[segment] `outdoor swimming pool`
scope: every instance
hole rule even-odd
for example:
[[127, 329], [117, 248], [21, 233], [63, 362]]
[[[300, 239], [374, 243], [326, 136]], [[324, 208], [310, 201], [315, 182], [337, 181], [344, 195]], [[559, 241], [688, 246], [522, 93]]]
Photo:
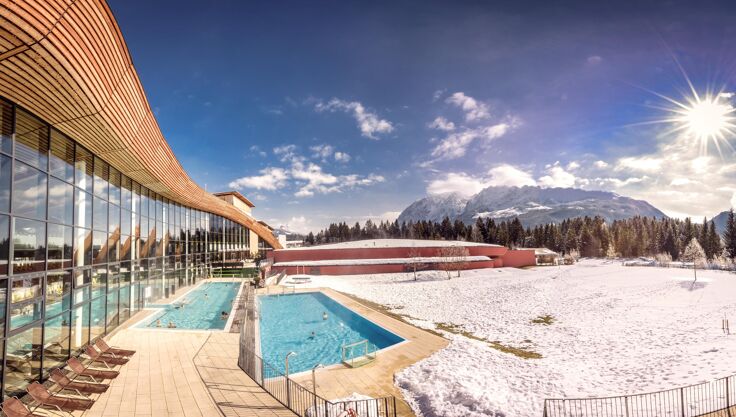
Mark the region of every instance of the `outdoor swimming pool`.
[[177, 329], [224, 330], [227, 321], [221, 318], [221, 311], [231, 312], [233, 303], [238, 293], [241, 283], [219, 282], [207, 282], [202, 284], [171, 304], [167, 305], [149, 306], [162, 308], [161, 312], [155, 314], [149, 319], [145, 320], [143, 324], [135, 327], [156, 328], [160, 327], [168, 330], [169, 323], [173, 323]]
[[[310, 370], [319, 362], [325, 366], [340, 363], [342, 359], [342, 346], [367, 339], [372, 344], [381, 349], [403, 342], [402, 338], [355, 313], [321, 292], [281, 295], [265, 295], [258, 298], [260, 305], [260, 330], [261, 350], [264, 360], [282, 372], [284, 371], [284, 356], [292, 350], [298, 354], [290, 358], [290, 374]], [[327, 320], [323, 319], [323, 313], [327, 313]]]

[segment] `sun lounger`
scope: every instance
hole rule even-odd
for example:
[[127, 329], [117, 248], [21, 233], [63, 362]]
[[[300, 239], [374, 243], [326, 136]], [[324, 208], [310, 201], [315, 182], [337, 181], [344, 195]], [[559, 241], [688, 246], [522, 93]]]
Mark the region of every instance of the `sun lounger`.
[[5, 416], [10, 417], [46, 417], [46, 416], [38, 414], [33, 413], [25, 404], [15, 397], [12, 397], [5, 400], [0, 408]]
[[137, 351], [133, 350], [124, 349], [116, 347], [112, 347], [107, 344], [104, 339], [101, 338], [96, 341], [95, 346], [98, 349], [104, 354], [109, 353], [118, 356], [129, 357], [133, 356]]
[[69, 412], [77, 410], [87, 410], [94, 404], [93, 400], [85, 397], [74, 397], [70, 396], [54, 395], [49, 392], [47, 388], [35, 381], [26, 388], [30, 396], [43, 407], [48, 407]]
[[105, 392], [109, 387], [109, 385], [100, 383], [83, 381], [72, 380], [59, 369], [56, 369], [50, 373], [50, 379], [57, 384], [63, 389], [75, 390], [80, 395], [84, 394], [101, 393]]
[[114, 370], [91, 367], [86, 367], [76, 358], [70, 358], [67, 363], [71, 369], [75, 374], [89, 377], [93, 378], [108, 379], [112, 379], [116, 378], [119, 374], [119, 372]]
[[85, 348], [85, 353], [93, 362], [97, 362], [104, 363], [106, 366], [111, 367], [110, 365], [123, 365], [127, 363], [129, 359], [121, 357], [106, 356], [97, 350], [91, 345], [87, 345]]

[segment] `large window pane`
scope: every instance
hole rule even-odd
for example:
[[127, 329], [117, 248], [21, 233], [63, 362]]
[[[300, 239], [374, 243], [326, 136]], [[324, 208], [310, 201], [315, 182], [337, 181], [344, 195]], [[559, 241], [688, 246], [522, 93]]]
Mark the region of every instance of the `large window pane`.
[[40, 361], [42, 341], [42, 333], [40, 325], [30, 328], [22, 332], [8, 338], [7, 343], [5, 378], [4, 380], [5, 388], [5, 395], [10, 396], [16, 396], [24, 394], [25, 387], [35, 380], [38, 380], [40, 376]]
[[128, 235], [121, 235], [120, 242], [120, 261], [126, 261], [131, 259], [131, 252], [133, 239]]
[[13, 106], [9, 103], [4, 101], [0, 101], [0, 152], [11, 154], [12, 152], [13, 117]]
[[107, 255], [108, 251], [107, 240], [107, 232], [95, 231], [93, 233], [92, 246], [92, 250], [93, 264], [100, 264], [107, 263]]
[[91, 327], [90, 336], [92, 340], [104, 334], [105, 332], [106, 313], [105, 309], [106, 297], [102, 297], [92, 301], [91, 305], [92, 307], [91, 320]]
[[118, 311], [118, 291], [107, 294], [107, 332], [109, 332], [118, 326], [118, 318], [119, 320]]
[[[5, 317], [7, 301], [7, 289], [8, 279], [0, 279], [0, 334], [5, 334]], [[2, 345], [1, 341], [0, 345]]]
[[46, 216], [47, 175], [44, 173], [23, 163], [17, 162], [15, 165], [15, 173], [13, 187], [13, 214], [21, 216], [45, 220]]
[[107, 231], [108, 221], [108, 202], [100, 198], [95, 196], [93, 202], [93, 214], [94, 212], [93, 225], [94, 230]]
[[126, 285], [121, 287], [119, 293], [119, 306], [120, 322], [124, 322], [126, 320], [130, 317], [130, 307], [131, 303], [130, 299], [131, 295], [130, 286], [126, 284]]
[[121, 223], [120, 221], [121, 229], [121, 233], [127, 235], [133, 233], [131, 226], [132, 224], [132, 214], [130, 211], [122, 209], [121, 212]]
[[49, 173], [69, 183], [74, 183], [74, 142], [53, 128], [51, 131], [51, 147], [49, 166]]
[[60, 316], [47, 320], [44, 327], [44, 361], [43, 363], [44, 377], [47, 377], [53, 369], [61, 367], [69, 357], [70, 339], [70, 321], [69, 312]]
[[92, 195], [78, 189], [76, 189], [75, 192], [74, 202], [75, 208], [75, 225], [86, 228], [92, 228]]
[[109, 206], [109, 219], [108, 224], [109, 229], [108, 229], [111, 234], [120, 234], [120, 224], [121, 226], [120, 217], [120, 211], [121, 211], [119, 207], [111, 204]]
[[72, 273], [69, 271], [54, 271], [48, 273], [46, 288], [46, 317], [54, 316], [69, 309], [71, 305], [71, 289]]
[[45, 171], [48, 169], [49, 129], [47, 125], [28, 113], [19, 109], [16, 114], [16, 146], [15, 155], [16, 159], [23, 161], [37, 168]]
[[121, 195], [121, 176], [120, 172], [111, 167], [109, 175], [109, 202], [116, 205], [120, 205]]
[[8, 275], [8, 261], [10, 242], [10, 217], [6, 215], [0, 215], [0, 275]]
[[52, 177], [49, 181], [49, 208], [48, 219], [51, 221], [71, 225], [73, 224], [74, 206], [74, 187], [71, 185]]
[[73, 262], [74, 266], [84, 266], [92, 264], [93, 251], [92, 232], [91, 230], [80, 228], [75, 228], [75, 242], [73, 258]]
[[128, 210], [132, 210], [133, 196], [132, 180], [128, 177], [122, 175], [121, 187], [122, 185], [121, 200], [121, 207]]
[[107, 275], [107, 268], [95, 268], [92, 272], [92, 279], [91, 286], [92, 292], [91, 297], [96, 298], [102, 296], [106, 293]]
[[10, 212], [10, 195], [11, 177], [12, 161], [10, 157], [4, 155], [0, 155], [0, 211], [5, 212]]
[[100, 159], [96, 157], [94, 159], [94, 194], [106, 200], [108, 199], [108, 187], [109, 165]]
[[120, 239], [120, 234], [114, 234], [110, 233], [108, 236], [107, 246], [108, 252], [108, 262], [119, 262], [119, 255], [120, 247], [119, 249]]
[[93, 188], [93, 159], [92, 154], [77, 144], [75, 152], [75, 185], [79, 187], [87, 192], [91, 193]]
[[43, 271], [45, 267], [46, 248], [45, 246], [46, 224], [42, 222], [18, 218], [14, 218], [13, 243], [13, 273], [16, 274], [28, 272]]
[[49, 223], [48, 226], [48, 264], [47, 269], [52, 269], [67, 268], [72, 266], [72, 251], [73, 229], [71, 226], [64, 226]]
[[87, 303], [77, 307], [73, 310], [72, 317], [71, 342], [71, 348], [73, 352], [77, 352], [81, 350], [83, 346], [89, 343], [90, 325], [90, 304]]

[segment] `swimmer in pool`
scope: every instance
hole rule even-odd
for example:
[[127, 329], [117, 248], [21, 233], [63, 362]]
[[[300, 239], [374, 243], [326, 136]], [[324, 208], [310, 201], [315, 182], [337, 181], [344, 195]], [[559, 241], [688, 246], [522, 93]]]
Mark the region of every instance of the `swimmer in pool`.
[[312, 331], [310, 336], [309, 337], [310, 341], [311, 340], [315, 339], [316, 335], [314, 331]]
[[161, 321], [159, 318], [156, 322], [156, 327], [162, 327], [161, 322]]
[[175, 323], [174, 323], [170, 321], [168, 324], [168, 328], [176, 328], [176, 327]]
[[229, 315], [227, 312], [223, 311], [222, 311], [220, 316], [221, 320], [227, 320], [227, 319]]
[[328, 320], [328, 314], [325, 312], [324, 311], [322, 316], [323, 320]]

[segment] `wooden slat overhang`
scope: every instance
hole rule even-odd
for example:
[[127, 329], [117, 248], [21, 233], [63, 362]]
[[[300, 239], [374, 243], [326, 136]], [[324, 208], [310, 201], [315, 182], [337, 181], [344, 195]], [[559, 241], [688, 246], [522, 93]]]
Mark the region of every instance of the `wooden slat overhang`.
[[280, 248], [278, 241], [267, 228], [237, 209], [203, 190], [187, 175], [163, 136], [146, 97], [121, 32], [105, 0], [0, 0], [0, 94], [34, 113], [140, 184], [172, 200], [191, 207], [223, 216], [249, 228], [275, 248]]

